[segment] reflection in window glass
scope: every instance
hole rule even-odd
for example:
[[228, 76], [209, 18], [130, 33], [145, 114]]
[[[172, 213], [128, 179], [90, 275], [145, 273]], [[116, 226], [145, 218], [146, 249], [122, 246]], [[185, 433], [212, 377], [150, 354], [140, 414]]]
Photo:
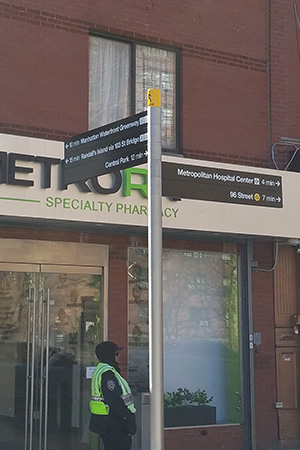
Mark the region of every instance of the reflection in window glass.
[[175, 80], [176, 56], [174, 52], [153, 47], [137, 45], [136, 48], [136, 112], [141, 112], [147, 109], [147, 99], [145, 94], [149, 88], [161, 89], [162, 117], [162, 139], [163, 147], [171, 149], [176, 147], [175, 140]]
[[[241, 357], [240, 348], [238, 255], [207, 252], [190, 252], [174, 250], [163, 251], [163, 293], [164, 315], [164, 392], [175, 392], [179, 389], [185, 389], [191, 392], [204, 391], [208, 399], [213, 398], [209, 403], [214, 412], [205, 423], [242, 423], [241, 398]], [[147, 251], [143, 249], [131, 248], [129, 252], [129, 371], [130, 383], [138, 389], [144, 391], [148, 391], [148, 344], [149, 340], [148, 313]]]

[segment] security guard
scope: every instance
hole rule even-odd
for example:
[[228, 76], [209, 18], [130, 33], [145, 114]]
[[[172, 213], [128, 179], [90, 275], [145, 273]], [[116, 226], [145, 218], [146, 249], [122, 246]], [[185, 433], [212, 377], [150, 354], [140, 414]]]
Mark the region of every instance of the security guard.
[[135, 409], [130, 388], [126, 380], [122, 377], [119, 362], [119, 353], [123, 348], [110, 341], [104, 341], [96, 346], [95, 353], [100, 362], [96, 368], [92, 378], [90, 408], [91, 412], [90, 425], [90, 430], [99, 434], [103, 442], [105, 450], [130, 450], [132, 443], [131, 435], [136, 434], [136, 430]]

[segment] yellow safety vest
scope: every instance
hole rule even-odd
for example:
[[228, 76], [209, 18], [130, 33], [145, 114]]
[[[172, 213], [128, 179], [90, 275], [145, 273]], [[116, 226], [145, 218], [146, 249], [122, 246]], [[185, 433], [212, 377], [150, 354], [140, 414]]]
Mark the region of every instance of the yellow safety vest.
[[101, 380], [103, 372], [111, 371], [113, 372], [122, 390], [122, 398], [125, 404], [129, 410], [133, 413], [137, 412], [136, 411], [133, 401], [132, 394], [129, 386], [127, 382], [119, 373], [115, 368], [108, 364], [103, 363], [99, 363], [96, 368], [93, 375], [92, 379], [91, 390], [91, 394], [90, 409], [91, 413], [98, 415], [109, 415], [109, 406], [105, 402], [102, 391], [101, 386]]

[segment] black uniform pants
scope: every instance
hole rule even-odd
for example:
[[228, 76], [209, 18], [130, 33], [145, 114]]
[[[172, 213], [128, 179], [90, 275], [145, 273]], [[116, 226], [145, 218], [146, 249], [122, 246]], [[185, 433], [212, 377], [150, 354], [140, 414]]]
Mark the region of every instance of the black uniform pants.
[[104, 433], [101, 433], [100, 435], [104, 445], [105, 450], [130, 450], [132, 445], [132, 438], [128, 434], [124, 422], [115, 418], [110, 418], [107, 425], [107, 428]]

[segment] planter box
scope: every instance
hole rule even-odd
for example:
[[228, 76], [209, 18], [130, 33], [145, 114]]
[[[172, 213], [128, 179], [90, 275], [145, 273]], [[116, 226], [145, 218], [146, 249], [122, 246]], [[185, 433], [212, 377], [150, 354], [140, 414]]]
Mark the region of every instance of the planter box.
[[165, 428], [172, 427], [181, 427], [194, 426], [214, 424], [216, 423], [216, 407], [208, 405], [192, 406], [194, 405], [183, 405], [185, 406], [169, 407], [164, 409], [164, 422]]

